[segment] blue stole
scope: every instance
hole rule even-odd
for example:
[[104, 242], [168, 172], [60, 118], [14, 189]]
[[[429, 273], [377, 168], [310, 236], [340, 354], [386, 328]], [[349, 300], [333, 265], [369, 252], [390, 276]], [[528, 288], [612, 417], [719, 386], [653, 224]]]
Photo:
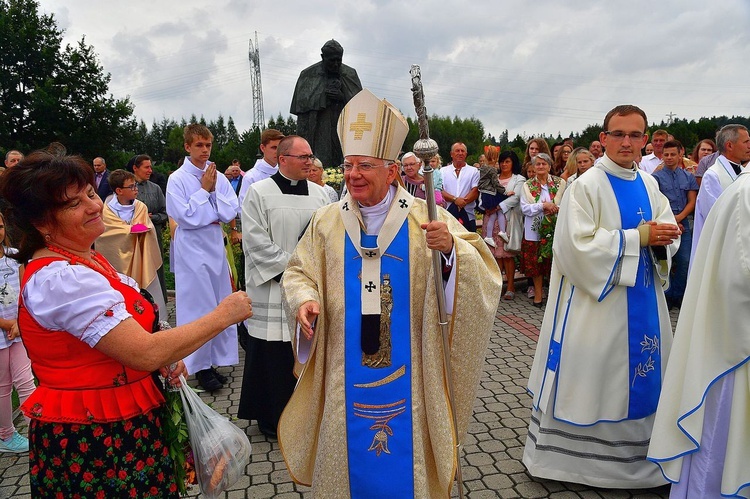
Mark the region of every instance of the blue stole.
[[[627, 288], [627, 304], [630, 377], [628, 419], [640, 419], [655, 413], [661, 389], [661, 348], [660, 329], [656, 290], [656, 283], [650, 249], [646, 247], [641, 250], [635, 285]], [[622, 229], [632, 229], [638, 227], [641, 223], [652, 219], [651, 205], [647, 190], [640, 175], [636, 175], [634, 180], [621, 179], [607, 173], [619, 207]]]
[[[381, 288], [385, 277], [389, 276], [393, 300], [391, 316], [391, 366], [382, 368], [370, 368], [362, 365], [361, 325], [362, 317], [360, 273], [362, 268], [362, 260], [347, 233], [345, 243], [344, 275], [345, 295], [345, 383], [346, 427], [339, 430], [346, 431], [350, 494], [351, 498], [414, 497], [411, 377], [410, 281], [408, 223], [404, 221], [397, 235], [381, 257]], [[361, 235], [363, 248], [376, 248], [376, 236]]]

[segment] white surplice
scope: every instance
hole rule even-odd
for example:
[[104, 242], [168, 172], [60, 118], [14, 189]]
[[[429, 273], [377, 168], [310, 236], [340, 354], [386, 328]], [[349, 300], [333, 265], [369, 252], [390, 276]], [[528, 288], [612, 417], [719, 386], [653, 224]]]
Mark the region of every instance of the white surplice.
[[267, 178], [250, 185], [242, 205], [243, 248], [245, 256], [245, 275], [247, 292], [253, 303], [253, 316], [246, 323], [250, 336], [269, 341], [291, 341], [287, 320], [283, 310], [279, 284], [274, 278], [284, 271], [301, 235], [316, 210], [331, 201], [322, 187], [306, 180], [308, 195], [296, 195], [283, 193], [273, 178]]
[[[224, 233], [220, 223], [227, 223], [235, 218], [238, 208], [237, 197], [225, 175], [217, 175], [215, 191], [210, 193], [201, 188], [200, 180], [205, 172], [191, 163], [188, 157], [180, 168], [169, 176], [167, 188], [167, 214], [178, 223], [173, 240], [171, 261], [175, 279], [177, 325], [183, 325], [204, 316], [215, 308], [219, 302], [232, 292], [229, 269], [225, 252]], [[239, 363], [236, 325], [232, 325], [183, 360], [191, 374], [214, 365], [222, 367]]]
[[240, 216], [244, 200], [244, 199], [250, 186], [254, 183], [274, 175], [278, 170], [278, 166], [271, 165], [266, 162], [264, 158], [260, 158], [256, 162], [253, 168], [251, 169], [243, 176], [238, 197], [239, 203], [238, 208]]
[[[628, 181], [640, 176], [648, 194], [653, 221], [676, 224], [668, 200], [660, 192], [655, 179], [637, 169], [623, 169], [605, 156], [591, 170], [571, 184], [562, 202], [553, 243], [553, 260], [548, 301], [528, 385], [533, 398], [532, 416], [523, 461], [533, 476], [613, 488], [651, 487], [665, 483], [656, 465], [644, 460], [654, 414], [641, 419], [628, 419], [630, 379], [627, 288], [634, 285], [641, 256], [640, 235], [637, 229], [622, 229], [618, 202], [606, 173]], [[667, 248], [667, 261], [654, 261], [651, 271], [656, 275], [656, 295], [661, 343], [661, 375], [667, 362], [672, 336], [671, 324], [663, 291], [657, 285], [667, 280], [670, 258], [680, 245], [677, 241]], [[555, 371], [547, 368], [553, 334], [561, 344], [559, 363]]]
[[719, 491], [727, 497], [750, 497], [750, 362], [750, 333], [749, 324], [750, 285], [750, 172], [739, 175], [718, 199], [707, 218], [704, 232], [695, 254], [701, 265], [695, 267], [690, 274], [675, 335], [675, 340], [660, 399], [648, 458], [657, 461], [668, 480], [680, 483], [671, 489], [681, 491], [680, 497], [719, 497]]
[[737, 177], [737, 175], [726, 157], [720, 154], [714, 164], [710, 166], [703, 176], [698, 194], [696, 200], [691, 253], [690, 266], [691, 270], [694, 261], [699, 240], [706, 220], [711, 209], [721, 194]]

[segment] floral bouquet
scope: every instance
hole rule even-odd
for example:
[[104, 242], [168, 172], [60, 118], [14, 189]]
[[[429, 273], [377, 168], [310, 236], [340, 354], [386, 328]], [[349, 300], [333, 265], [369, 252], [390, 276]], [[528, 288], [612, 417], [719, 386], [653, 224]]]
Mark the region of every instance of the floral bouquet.
[[538, 262], [542, 262], [546, 258], [552, 258], [553, 252], [553, 241], [556, 223], [557, 219], [557, 215], [546, 215], [535, 219], [532, 225], [532, 229], [538, 233], [540, 237], [538, 253]]
[[340, 192], [341, 186], [344, 180], [344, 176], [342, 172], [336, 167], [329, 167], [324, 169], [323, 181], [327, 184], [332, 187], [338, 192]]

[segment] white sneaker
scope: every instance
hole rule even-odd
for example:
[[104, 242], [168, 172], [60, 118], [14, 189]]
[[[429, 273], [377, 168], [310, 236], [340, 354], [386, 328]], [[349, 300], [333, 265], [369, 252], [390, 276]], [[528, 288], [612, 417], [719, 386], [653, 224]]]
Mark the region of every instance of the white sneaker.
[[494, 238], [489, 237], [485, 237], [484, 240], [487, 245], [493, 248], [496, 248], [496, 244], [493, 239]]
[[505, 243], [507, 243], [509, 242], [509, 238], [506, 232], [502, 231], [498, 232], [498, 237], [502, 239]]
[[27, 438], [22, 436], [17, 431], [13, 433], [12, 437], [7, 440], [0, 440], [0, 452], [4, 452], [15, 453], [20, 454], [29, 452], [29, 443]]
[[533, 287], [531, 286], [529, 286], [527, 292], [527, 297], [530, 298], [534, 298], [535, 296], [535, 291]]

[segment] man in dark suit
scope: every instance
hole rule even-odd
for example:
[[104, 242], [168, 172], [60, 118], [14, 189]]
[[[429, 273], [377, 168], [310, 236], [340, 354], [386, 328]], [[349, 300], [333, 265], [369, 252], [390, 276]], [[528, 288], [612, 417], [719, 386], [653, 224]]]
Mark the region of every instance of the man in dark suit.
[[106, 167], [106, 163], [104, 159], [100, 157], [98, 157], [93, 160], [93, 166], [96, 174], [95, 178], [97, 193], [103, 202], [110, 195], [113, 193], [112, 189], [108, 182], [109, 172]]

